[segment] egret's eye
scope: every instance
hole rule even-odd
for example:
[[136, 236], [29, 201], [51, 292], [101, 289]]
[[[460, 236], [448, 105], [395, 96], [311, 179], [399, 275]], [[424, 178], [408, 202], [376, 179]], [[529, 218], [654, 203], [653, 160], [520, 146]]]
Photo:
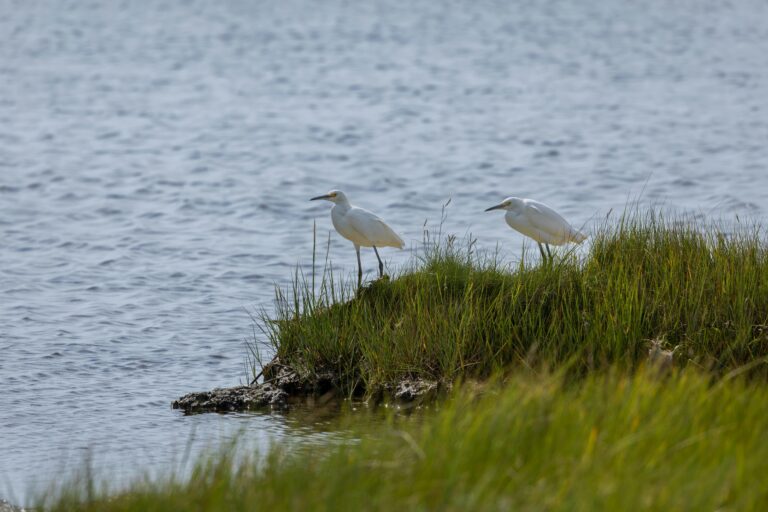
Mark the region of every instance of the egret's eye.
[[335, 197], [334, 198], [338, 195], [336, 193], [332, 193], [331, 195], [330, 193], [331, 197]]

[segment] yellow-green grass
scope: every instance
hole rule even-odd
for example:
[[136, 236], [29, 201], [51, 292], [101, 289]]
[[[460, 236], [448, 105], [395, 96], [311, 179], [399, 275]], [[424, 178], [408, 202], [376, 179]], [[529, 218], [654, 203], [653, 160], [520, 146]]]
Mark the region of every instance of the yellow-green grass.
[[648, 356], [649, 340], [656, 339], [675, 352], [675, 365], [691, 365], [721, 374], [750, 365], [747, 371], [752, 376], [768, 377], [768, 250], [760, 228], [736, 224], [729, 234], [691, 221], [669, 220], [652, 212], [629, 215], [594, 230], [585, 252], [561, 251], [551, 266], [528, 260], [505, 266], [495, 258], [474, 256], [472, 247], [459, 249], [453, 239], [436, 246], [427, 244], [424, 257], [392, 279], [376, 281], [359, 292], [327, 271], [321, 277], [296, 275], [292, 289], [278, 292], [276, 312], [263, 324], [279, 360], [309, 375], [322, 371], [335, 373], [341, 394], [373, 393], [407, 376], [447, 382], [460, 378], [483, 378], [498, 371], [523, 367], [558, 368], [567, 364], [573, 376], [612, 365], [630, 371]]
[[710, 375], [691, 368], [664, 378], [653, 372], [638, 371], [630, 374], [616, 369], [593, 373], [576, 382], [565, 383], [561, 376], [522, 371], [501, 381], [479, 387], [466, 385], [420, 425], [392, 422], [364, 435], [363, 442], [289, 454], [277, 448], [260, 461], [234, 463], [230, 453], [199, 464], [189, 482], [171, 479], [137, 484], [125, 492], [110, 494], [89, 490], [88, 482], [76, 482], [38, 504], [41, 510], [133, 511], [344, 510], [538, 510], [764, 510], [768, 504], [765, 476], [768, 472], [768, 387], [750, 378], [724, 378], [713, 383]]

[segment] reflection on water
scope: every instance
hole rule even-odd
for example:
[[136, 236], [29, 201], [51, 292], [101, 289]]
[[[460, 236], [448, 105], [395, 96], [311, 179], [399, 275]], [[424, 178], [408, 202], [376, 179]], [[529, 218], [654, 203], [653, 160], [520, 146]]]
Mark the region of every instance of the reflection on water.
[[[325, 419], [312, 417], [293, 423], [277, 415], [181, 415], [168, 404], [185, 392], [245, 381], [245, 341], [252, 335], [247, 309], [270, 305], [273, 283], [286, 284], [295, 264], [309, 265], [314, 219], [321, 235], [331, 228], [327, 208], [306, 200], [333, 187], [345, 190], [352, 201], [382, 214], [412, 248], [418, 246], [424, 219], [438, 220], [444, 200], [453, 197], [445, 230], [462, 235], [471, 231], [481, 246], [519, 255], [521, 238], [484, 209], [510, 194], [539, 199], [561, 211], [575, 226], [587, 225], [642, 193], [644, 200], [711, 217], [762, 217], [765, 213], [768, 152], [768, 4], [762, 1], [598, 2], [427, 2], [373, 1], [362, 5], [328, 2], [125, 2], [65, 1], [0, 3], [0, 440], [0, 493], [24, 502], [28, 486], [53, 483], [91, 452], [95, 466], [121, 479], [172, 468], [194, 431], [193, 453], [241, 434], [257, 448], [296, 433], [297, 425], [322, 426]], [[334, 233], [330, 250], [335, 265], [354, 272], [354, 250]], [[391, 266], [407, 261], [413, 252], [388, 250], [382, 254]], [[363, 253], [368, 278], [375, 275], [375, 256]]]
[[[313, 401], [293, 406], [289, 411], [268, 414], [271, 422], [282, 425], [284, 435], [288, 434], [291, 439], [302, 439], [305, 445], [326, 444], [331, 440], [353, 441], [365, 436], [373, 436], [381, 434], [383, 426], [400, 428], [405, 425], [420, 425], [424, 418], [436, 410], [434, 405], [423, 406], [413, 403], [374, 405], [363, 402], [343, 400], [332, 400], [324, 403]], [[246, 423], [255, 417], [263, 417], [264, 413], [232, 413], [234, 417], [242, 418]]]

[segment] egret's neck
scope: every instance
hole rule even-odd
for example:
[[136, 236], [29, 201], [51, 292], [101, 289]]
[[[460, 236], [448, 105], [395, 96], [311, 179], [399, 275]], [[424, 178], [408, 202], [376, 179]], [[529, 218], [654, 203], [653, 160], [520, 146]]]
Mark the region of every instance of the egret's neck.
[[337, 199], [334, 205], [333, 209], [338, 211], [340, 213], [346, 213], [351, 207], [351, 205], [347, 199], [343, 197]]

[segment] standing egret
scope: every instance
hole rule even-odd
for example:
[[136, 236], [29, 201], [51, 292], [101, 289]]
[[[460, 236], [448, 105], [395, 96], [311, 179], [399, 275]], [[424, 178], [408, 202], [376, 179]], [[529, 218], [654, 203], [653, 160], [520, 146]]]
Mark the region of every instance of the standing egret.
[[[536, 241], [544, 261], [547, 261], [547, 254], [551, 262], [552, 256], [548, 245], [563, 245], [570, 242], [579, 244], [585, 240], [587, 236], [571, 226], [561, 215], [548, 206], [535, 200], [515, 197], [508, 197], [501, 203], [484, 210], [487, 211], [501, 209], [506, 210], [505, 219], [508, 225], [512, 228]], [[543, 248], [542, 243], [546, 248], [546, 256]]]
[[379, 277], [383, 277], [383, 263], [376, 248], [388, 246], [402, 249], [405, 245], [403, 241], [383, 220], [373, 213], [367, 210], [351, 205], [345, 194], [337, 190], [332, 190], [326, 194], [309, 199], [312, 200], [327, 200], [334, 203], [331, 212], [332, 223], [339, 234], [353, 243], [357, 254], [358, 270], [358, 288], [362, 279], [362, 268], [360, 256], [360, 247], [373, 247], [379, 263]]

